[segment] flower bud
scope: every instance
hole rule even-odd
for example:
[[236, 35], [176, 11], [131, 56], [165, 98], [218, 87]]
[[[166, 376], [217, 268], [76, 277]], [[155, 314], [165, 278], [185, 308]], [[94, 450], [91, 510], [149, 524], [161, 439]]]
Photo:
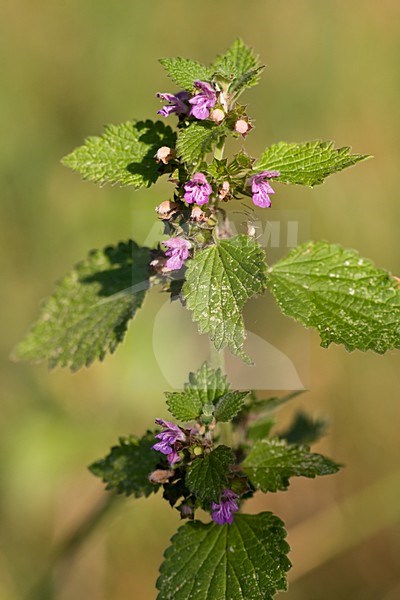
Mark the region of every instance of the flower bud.
[[248, 222], [247, 225], [247, 235], [251, 237], [255, 237], [256, 233], [256, 231], [255, 227], [253, 223]]
[[222, 110], [218, 108], [212, 111], [210, 117], [216, 124], [219, 124], [224, 120], [225, 116], [225, 112]]
[[240, 134], [244, 137], [246, 137], [246, 136], [252, 128], [251, 124], [246, 120], [244, 119], [238, 119], [235, 124], [234, 128], [236, 132]]
[[178, 204], [170, 200], [166, 200], [156, 207], [156, 211], [160, 219], [167, 220], [171, 219], [174, 215], [178, 212], [179, 206]]
[[182, 520], [183, 519], [185, 518], [192, 519], [194, 515], [194, 508], [188, 504], [184, 502], [182, 502], [180, 506], [176, 508], [180, 512]]
[[174, 476], [174, 471], [170, 470], [157, 469], [148, 475], [148, 478], [151, 483], [156, 485], [159, 484], [163, 484], [168, 483], [170, 477]]
[[228, 195], [230, 190], [230, 186], [228, 181], [224, 181], [222, 184], [222, 185], [218, 192], [218, 197], [220, 200], [224, 200]]
[[176, 157], [176, 155], [175, 150], [169, 147], [165, 146], [158, 148], [156, 155], [155, 156], [157, 162], [162, 163], [166, 165], [167, 164]]
[[190, 217], [191, 220], [198, 222], [203, 222], [206, 220], [206, 216], [203, 210], [197, 205], [194, 205], [192, 209]]
[[195, 446], [193, 449], [193, 453], [195, 456], [199, 456], [203, 455], [204, 451], [202, 446]]

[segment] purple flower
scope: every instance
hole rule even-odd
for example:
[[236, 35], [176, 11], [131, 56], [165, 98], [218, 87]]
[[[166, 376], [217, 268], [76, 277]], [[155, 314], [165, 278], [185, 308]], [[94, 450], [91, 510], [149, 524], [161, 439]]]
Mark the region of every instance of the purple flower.
[[214, 107], [216, 103], [217, 98], [216, 93], [213, 88], [209, 83], [197, 80], [193, 84], [201, 91], [198, 93], [189, 100], [189, 102], [192, 106], [190, 111], [190, 115], [192, 115], [196, 118], [200, 120], [207, 119], [210, 115], [210, 109]]
[[212, 502], [211, 507], [211, 516], [213, 521], [218, 524], [221, 525], [228, 523], [231, 524], [233, 523], [233, 513], [239, 510], [237, 499], [240, 497], [230, 489], [226, 489], [222, 492], [219, 503]]
[[176, 462], [180, 462], [182, 459], [178, 452], [174, 451], [173, 451], [167, 455], [167, 459], [170, 465], [172, 465], [176, 463]]
[[173, 423], [160, 419], [155, 419], [156, 424], [160, 425], [165, 429], [154, 437], [161, 440], [152, 446], [153, 449], [167, 455], [168, 460], [171, 465], [182, 460], [175, 447], [176, 442], [186, 442], [186, 436], [180, 427]]
[[250, 178], [252, 194], [253, 203], [258, 206], [262, 208], [271, 207], [271, 201], [269, 195], [275, 193], [273, 189], [269, 183], [268, 179], [276, 177], [279, 177], [280, 173], [279, 171], [263, 171], [256, 174]]
[[180, 269], [183, 265], [185, 261], [189, 256], [189, 251], [191, 247], [190, 242], [182, 238], [175, 237], [163, 242], [168, 249], [165, 253], [168, 258], [166, 262], [165, 268], [172, 271]]
[[187, 182], [184, 186], [185, 192], [184, 197], [185, 201], [189, 204], [195, 203], [201, 205], [207, 203], [212, 192], [212, 187], [208, 182], [204, 174], [198, 172], [193, 175], [192, 179]]
[[167, 118], [170, 114], [175, 113], [179, 115], [182, 114], [187, 114], [188, 108], [185, 102], [190, 96], [189, 92], [183, 91], [176, 94], [176, 95], [168, 93], [158, 93], [157, 96], [163, 100], [169, 103], [169, 104], [161, 108], [157, 113]]

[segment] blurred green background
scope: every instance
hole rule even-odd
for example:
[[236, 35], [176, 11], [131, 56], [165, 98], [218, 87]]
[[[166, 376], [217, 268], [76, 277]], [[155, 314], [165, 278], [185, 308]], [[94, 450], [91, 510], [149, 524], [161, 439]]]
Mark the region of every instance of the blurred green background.
[[[154, 96], [156, 91], [173, 91], [156, 59], [161, 56], [185, 56], [208, 62], [238, 35], [258, 51], [267, 66], [261, 85], [246, 96], [257, 125], [247, 144], [254, 155], [271, 142], [334, 139], [338, 145], [351, 144], [356, 152], [373, 154], [375, 159], [332, 178], [314, 190], [282, 187], [275, 197], [281, 209], [308, 211], [312, 239], [323, 238], [356, 248], [379, 265], [400, 275], [398, 177], [400, 157], [400, 5], [397, 0], [334, 0], [185, 2], [78, 0], [3, 0], [0, 9], [0, 129], [2, 273], [2, 380], [0, 496], [0, 600], [74, 600], [155, 599], [154, 584], [164, 548], [177, 525], [179, 516], [156, 496], [146, 501], [121, 500], [84, 542], [61, 560], [54, 560], [54, 551], [100, 504], [104, 496], [102, 486], [84, 467], [105, 452], [121, 433], [142, 433], [156, 415], [165, 416], [162, 393], [166, 385], [152, 350], [152, 322], [160, 305], [159, 292], [153, 291], [122, 346], [113, 357], [77, 374], [9, 362], [9, 352], [37, 315], [39, 301], [51, 291], [53, 282], [91, 249], [131, 237], [143, 243], [154, 221], [154, 207], [169, 192], [165, 184], [141, 192], [107, 187], [98, 189], [62, 167], [58, 160], [90, 134], [100, 133], [104, 123], [153, 116], [159, 105]], [[337, 477], [295, 481], [288, 492], [254, 499], [248, 506], [248, 511], [273, 510], [287, 522], [293, 562], [288, 600], [394, 600], [400, 597], [399, 355], [348, 354], [341, 348], [320, 349], [317, 334], [310, 334], [309, 391], [280, 413], [284, 424], [299, 406], [330, 417], [330, 435], [316, 446], [347, 466]], [[260, 311], [258, 322], [288, 353], [301, 327], [272, 310], [270, 321], [256, 302], [247, 311]]]

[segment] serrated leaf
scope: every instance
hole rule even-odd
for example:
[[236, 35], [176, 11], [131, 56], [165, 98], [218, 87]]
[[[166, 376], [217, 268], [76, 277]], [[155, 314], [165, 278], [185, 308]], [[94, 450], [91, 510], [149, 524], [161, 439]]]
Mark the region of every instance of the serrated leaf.
[[185, 422], [197, 419], [202, 414], [203, 408], [207, 405], [215, 404], [217, 400], [229, 390], [229, 386], [226, 376], [222, 374], [220, 369], [213, 369], [205, 362], [196, 373], [189, 373], [189, 382], [185, 383], [183, 392], [166, 392], [168, 409], [173, 416], [180, 420]]
[[96, 359], [103, 360], [107, 352], [114, 352], [118, 344], [123, 340], [128, 323], [142, 303], [148, 286], [148, 264], [150, 260], [150, 249], [138, 247], [133, 241], [113, 247], [107, 247], [103, 250], [94, 250], [56, 285], [55, 293], [44, 303], [39, 319], [25, 338], [18, 346], [15, 352], [16, 358], [36, 362], [48, 359], [50, 367], [69, 366], [74, 372], [84, 365], [88, 366]]
[[307, 326], [316, 328], [320, 334], [322, 347], [327, 347], [332, 343], [343, 344], [347, 350], [373, 350], [380, 353], [400, 347], [400, 289], [398, 281], [387, 272], [375, 267], [371, 261], [361, 258], [356, 251], [345, 249], [338, 245], [325, 242], [309, 242], [296, 248], [269, 269], [268, 278], [268, 286], [282, 311]]
[[300, 410], [296, 415], [294, 420], [287, 429], [279, 434], [279, 437], [285, 439], [290, 444], [311, 444], [319, 440], [323, 436], [325, 435], [327, 427], [327, 423], [324, 419], [318, 418], [313, 419], [306, 413]]
[[159, 60], [163, 67], [164, 67], [175, 84], [181, 88], [191, 91], [193, 88], [194, 81], [198, 80], [207, 82], [211, 81], [212, 73], [213, 73], [211, 69], [193, 60], [178, 57], [176, 58], [163, 58]]
[[185, 422], [197, 419], [201, 414], [203, 405], [196, 392], [191, 390], [189, 390], [182, 392], [166, 392], [167, 404], [170, 413], [176, 418], [184, 422]]
[[202, 458], [195, 459], [187, 469], [185, 482], [188, 489], [197, 497], [201, 500], [207, 502], [219, 502], [220, 496], [223, 489], [227, 487], [228, 483], [227, 477], [229, 472], [230, 465], [234, 463], [234, 456], [232, 450], [226, 446], [220, 445]]
[[185, 389], [195, 391], [202, 403], [202, 405], [211, 404], [215, 404], [218, 399], [229, 391], [229, 384], [226, 375], [223, 374], [220, 368], [213, 369], [205, 361], [202, 366], [195, 372], [191, 372], [189, 375], [189, 382], [185, 385]]
[[159, 486], [149, 482], [148, 475], [155, 470], [160, 460], [160, 454], [152, 449], [152, 445], [156, 442], [153, 432], [149, 431], [141, 438], [130, 436], [126, 438], [120, 438], [119, 445], [112, 447], [110, 453], [103, 459], [97, 461], [90, 465], [89, 470], [96, 476], [101, 478], [106, 485], [106, 490], [113, 490], [119, 494], [132, 495], [136, 497], [147, 496], [158, 490]]
[[281, 175], [274, 180], [285, 183], [312, 186], [323, 183], [324, 179], [330, 175], [342, 170], [370, 157], [368, 155], [350, 154], [351, 148], [347, 147], [335, 149], [333, 142], [312, 141], [303, 143], [291, 143], [281, 142], [268, 147], [254, 166], [254, 171], [271, 170], [277, 170]]
[[242, 469], [249, 477], [254, 486], [264, 492], [285, 491], [289, 485], [289, 479], [294, 476], [301, 476], [311, 478], [336, 473], [341, 466], [322, 455], [310, 452], [308, 446], [289, 445], [283, 440], [272, 438], [265, 440], [261, 440], [255, 443], [242, 465]]
[[246, 397], [248, 396], [249, 392], [231, 391], [226, 394], [220, 398], [216, 405], [214, 415], [217, 421], [224, 422], [229, 422], [241, 411]]
[[261, 72], [264, 70], [264, 65], [256, 68], [249, 70], [239, 77], [231, 84], [229, 88], [229, 92], [236, 100], [242, 92], [246, 89], [258, 84], [260, 77]]
[[158, 149], [163, 146], [174, 147], [176, 142], [176, 136], [170, 127], [159, 121], [145, 120], [147, 121], [129, 121], [119, 125], [109, 125], [105, 127], [105, 133], [101, 136], [87, 138], [84, 144], [76, 149], [61, 161], [64, 165], [79, 173], [86, 179], [100, 184], [111, 183], [123, 186], [131, 185], [136, 188], [148, 187], [158, 179], [162, 171], [155, 159], [155, 155]]
[[271, 513], [265, 512], [257, 515], [236, 515], [233, 524], [220, 526], [214, 523], [204, 524], [198, 521], [183, 525], [172, 538], [170, 547], [166, 550], [157, 585], [159, 591], [158, 600], [271, 600], [278, 591], [287, 589], [286, 573], [292, 565], [287, 557], [290, 548], [285, 540], [286, 534], [282, 521]]
[[260, 66], [258, 58], [250, 47], [246, 46], [241, 39], [236, 39], [227, 51], [218, 57], [213, 65], [216, 74], [228, 81], [232, 82], [229, 88], [229, 92], [237, 96], [240, 91], [247, 87], [252, 87], [258, 83], [260, 72], [263, 67]]
[[224, 135], [224, 128], [213, 123], [205, 120], [205, 122], [194, 122], [187, 127], [179, 131], [176, 148], [178, 156], [187, 163], [192, 164], [197, 164], [206, 154], [212, 150], [212, 146], [219, 141], [220, 137]]
[[259, 243], [244, 234], [227, 240], [221, 240], [217, 243], [203, 250], [196, 253], [193, 259], [187, 262], [186, 281], [182, 290], [188, 309], [193, 311], [193, 318], [198, 324], [200, 333], [209, 333], [218, 351], [227, 345], [232, 352], [248, 361], [242, 349], [245, 338], [245, 330], [242, 314], [242, 310], [247, 300], [256, 293], [262, 293], [265, 288], [265, 260], [264, 253]]

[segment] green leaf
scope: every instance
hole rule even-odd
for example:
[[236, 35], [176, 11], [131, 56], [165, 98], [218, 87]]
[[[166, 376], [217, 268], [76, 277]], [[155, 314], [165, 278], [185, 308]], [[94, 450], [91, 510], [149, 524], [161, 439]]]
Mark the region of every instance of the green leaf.
[[193, 60], [178, 57], [176, 58], [163, 58], [159, 61], [166, 70], [175, 84], [181, 88], [191, 91], [193, 88], [194, 81], [198, 80], [203, 81], [210, 82], [212, 77], [212, 70], [209, 68]]
[[347, 147], [335, 149], [332, 142], [313, 141], [302, 143], [291, 143], [281, 142], [268, 147], [254, 166], [254, 170], [258, 171], [267, 170], [278, 170], [281, 175], [275, 179], [283, 183], [304, 185], [312, 187], [323, 182], [325, 178], [334, 173], [342, 170], [370, 157], [369, 155], [350, 154], [351, 148]]
[[194, 123], [189, 126], [179, 131], [177, 143], [177, 155], [184, 161], [191, 164], [197, 164], [206, 154], [212, 150], [212, 146], [223, 136], [225, 131], [223, 126], [219, 126], [209, 121]]
[[189, 390], [182, 392], [166, 392], [165, 395], [167, 399], [167, 405], [170, 413], [179, 420], [185, 422], [197, 419], [200, 415], [202, 411], [202, 403], [197, 394], [193, 390]]
[[113, 247], [107, 247], [103, 250], [94, 250], [56, 285], [55, 293], [44, 303], [39, 319], [25, 338], [18, 346], [15, 353], [17, 359], [36, 361], [48, 360], [50, 367], [69, 366], [74, 372], [84, 365], [88, 366], [96, 359], [103, 360], [107, 351], [114, 352], [118, 344], [123, 340], [128, 323], [142, 303], [148, 286], [148, 264], [150, 260], [149, 249], [138, 247], [133, 241]]
[[318, 418], [314, 419], [306, 413], [300, 410], [296, 415], [294, 420], [286, 431], [279, 434], [279, 437], [285, 439], [290, 444], [311, 444], [319, 440], [323, 436], [325, 435], [327, 427], [327, 422], [323, 419]]
[[112, 447], [110, 453], [103, 459], [97, 461], [90, 465], [89, 470], [96, 476], [101, 478], [106, 485], [106, 490], [113, 490], [119, 494], [132, 495], [136, 497], [147, 496], [158, 490], [159, 486], [149, 482], [148, 475], [155, 470], [160, 460], [160, 453], [153, 450], [152, 447], [156, 441], [153, 432], [149, 431], [141, 438], [137, 438], [133, 435], [126, 438], [120, 438], [119, 445]]
[[260, 66], [260, 67], [252, 69], [248, 71], [239, 77], [229, 86], [229, 92], [236, 100], [242, 92], [247, 88], [252, 87], [258, 84], [260, 77], [261, 72], [264, 70], [265, 66]]
[[290, 548], [285, 540], [286, 533], [282, 521], [268, 511], [255, 515], [236, 515], [233, 524], [220, 526], [214, 523], [204, 524], [198, 521], [181, 526], [171, 540], [171, 544], [164, 554], [165, 559], [161, 567], [157, 587], [159, 591], [158, 600], [271, 600], [278, 591], [287, 589], [286, 572], [292, 567], [287, 557]]
[[63, 159], [63, 164], [80, 173], [86, 179], [100, 184], [111, 183], [123, 186], [131, 185], [136, 188], [149, 187], [163, 173], [154, 157], [158, 149], [163, 146], [175, 147], [176, 137], [171, 128], [160, 121], [154, 122], [147, 120], [145, 121], [131, 121], [118, 125], [110, 125], [105, 127], [105, 133], [100, 137], [89, 137], [82, 146], [77, 148]]
[[241, 39], [236, 39], [227, 51], [218, 57], [213, 65], [215, 72], [224, 79], [232, 82], [229, 88], [231, 94], [236, 93], [236, 95], [245, 88], [254, 86], [258, 83], [260, 72], [263, 68], [260, 64], [258, 58], [250, 47], [246, 46]]
[[211, 453], [207, 454], [202, 458], [197, 458], [188, 466], [187, 470], [185, 483], [189, 490], [202, 501], [211, 502], [219, 502], [220, 497], [222, 490], [228, 486], [228, 482], [229, 466], [233, 464], [235, 459], [232, 450], [226, 446], [222, 445], [214, 449]]
[[196, 253], [193, 259], [187, 262], [186, 282], [183, 287], [183, 293], [188, 309], [193, 311], [193, 319], [198, 322], [200, 333], [208, 332], [218, 351], [227, 345], [235, 355], [239, 355], [248, 360], [242, 349], [245, 338], [245, 330], [242, 314], [242, 310], [247, 300], [254, 294], [263, 292], [266, 284], [265, 269], [266, 269], [264, 253], [260, 245], [253, 239], [244, 234], [227, 240], [221, 240], [217, 243], [203, 250]]
[[221, 369], [212, 369], [206, 362], [194, 373], [189, 373], [189, 382], [185, 385], [185, 389], [191, 389], [197, 393], [203, 405], [210, 404], [215, 404], [218, 399], [229, 391], [229, 384], [227, 380], [227, 376], [222, 373]]
[[364, 351], [371, 349], [379, 353], [400, 347], [400, 289], [398, 281], [387, 272], [375, 267], [371, 261], [361, 258], [356, 251], [345, 249], [338, 245], [325, 242], [309, 242], [296, 248], [269, 269], [268, 286], [282, 311], [307, 326], [316, 328], [320, 334], [322, 347], [328, 347], [332, 342], [342, 344], [350, 351], [357, 349]]
[[241, 410], [244, 404], [245, 398], [248, 396], [249, 392], [247, 391], [242, 392], [238, 391], [231, 391], [221, 397], [216, 405], [214, 415], [217, 421], [224, 422], [228, 422], [232, 420]]
[[185, 384], [183, 392], [167, 392], [166, 394], [168, 407], [171, 414], [178, 419], [185, 422], [197, 419], [202, 413], [204, 407], [208, 405], [212, 405], [229, 390], [229, 386], [226, 376], [222, 374], [220, 369], [211, 369], [206, 362], [205, 362], [197, 372], [189, 374], [189, 382]]
[[249, 477], [254, 486], [265, 492], [273, 492], [286, 490], [289, 485], [289, 477], [300, 476], [311, 478], [318, 476], [333, 474], [339, 470], [340, 465], [319, 454], [309, 452], [309, 448], [305, 446], [290, 446], [283, 440], [272, 438], [266, 440], [262, 440], [255, 443], [242, 465], [243, 470]]

